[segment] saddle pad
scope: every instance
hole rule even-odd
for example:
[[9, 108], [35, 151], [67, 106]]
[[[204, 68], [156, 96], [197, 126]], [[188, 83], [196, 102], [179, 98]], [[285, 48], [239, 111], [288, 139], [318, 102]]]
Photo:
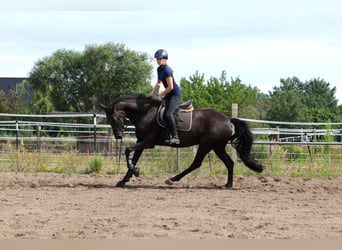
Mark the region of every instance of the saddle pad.
[[[192, 124], [192, 111], [183, 111], [181, 109], [178, 113], [178, 115], [181, 120], [178, 120], [176, 114], [175, 118], [177, 129], [177, 130], [182, 131], [187, 131], [191, 130]], [[157, 117], [157, 121], [160, 126], [164, 128], [166, 128], [168, 127], [164, 119], [164, 113], [165, 109], [163, 106], [158, 112]]]

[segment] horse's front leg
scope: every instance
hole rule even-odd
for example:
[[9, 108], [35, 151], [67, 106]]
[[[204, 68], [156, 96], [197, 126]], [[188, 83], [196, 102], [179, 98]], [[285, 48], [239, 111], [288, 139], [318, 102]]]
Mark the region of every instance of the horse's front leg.
[[143, 151], [143, 149], [139, 149], [134, 151], [133, 159], [129, 158], [130, 154], [130, 152], [128, 148], [127, 148], [125, 152], [127, 164], [128, 170], [132, 170], [134, 175], [134, 176], [138, 177], [140, 173], [140, 170], [137, 166], [136, 168], [136, 163], [137, 163]]
[[[144, 149], [143, 147], [138, 147], [136, 146], [140, 144], [138, 143], [132, 146], [127, 148], [126, 147], [125, 154], [126, 158], [127, 166], [128, 169], [126, 174], [122, 180], [118, 182], [116, 186], [119, 187], [124, 187], [127, 181], [128, 182], [130, 180], [133, 175], [138, 176], [140, 171], [139, 168], [135, 167], [135, 166], [139, 159]], [[130, 154], [133, 150], [134, 152], [134, 154], [132, 159], [130, 158]]]

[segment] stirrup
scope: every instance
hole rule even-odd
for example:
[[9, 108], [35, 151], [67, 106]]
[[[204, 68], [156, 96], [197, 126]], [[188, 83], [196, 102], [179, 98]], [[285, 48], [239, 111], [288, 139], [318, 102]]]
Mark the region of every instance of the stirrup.
[[166, 139], [165, 142], [171, 145], [172, 144], [180, 144], [180, 140], [178, 138], [174, 137], [170, 137], [170, 139]]

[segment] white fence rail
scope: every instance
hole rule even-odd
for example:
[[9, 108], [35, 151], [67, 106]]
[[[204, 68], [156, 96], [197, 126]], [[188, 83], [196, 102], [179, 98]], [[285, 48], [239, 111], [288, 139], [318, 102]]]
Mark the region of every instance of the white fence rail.
[[[42, 133], [56, 134], [60, 134], [62, 138], [54, 137], [45, 137], [44, 140], [65, 141], [72, 141], [76, 140], [75, 134], [79, 135], [92, 133], [94, 142], [97, 143], [97, 135], [103, 135], [103, 129], [107, 129], [108, 136], [111, 136], [111, 127], [105, 123], [105, 115], [101, 114], [77, 113], [65, 113], [45, 115], [13, 114], [0, 113], [0, 139], [15, 140], [19, 139], [34, 140], [38, 140]], [[267, 126], [277, 125], [276, 127], [251, 128], [254, 136], [263, 135], [270, 137], [266, 140], [256, 139], [255, 144], [302, 144], [302, 143], [315, 145], [319, 144], [342, 145], [342, 123], [318, 123], [269, 121], [241, 118], [239, 119], [252, 123], [266, 124]], [[54, 118], [65, 119], [75, 118], [78, 121], [72, 122], [53, 122]], [[335, 138], [329, 142], [322, 142], [320, 138], [328, 135]], [[134, 128], [128, 125], [126, 134], [130, 134], [134, 133]], [[281, 128], [279, 125], [296, 126], [301, 128]], [[81, 123], [80, 118], [88, 118], [88, 123]], [[19, 136], [24, 133], [31, 134], [30, 136]], [[37, 121], [40, 119], [48, 119], [51, 121]], [[336, 127], [332, 129], [327, 129], [323, 127]], [[83, 140], [90, 142], [89, 138]], [[304, 128], [308, 126], [316, 128]], [[4, 120], [4, 118], [9, 118], [9, 120]], [[14, 132], [15, 136], [11, 133]], [[67, 137], [63, 135], [68, 135]]]
[[[0, 113], [0, 140], [3, 141], [15, 142], [17, 150], [20, 144], [24, 141], [32, 144], [36, 144], [35, 150], [40, 151], [42, 146], [42, 142], [72, 142], [76, 143], [76, 150], [82, 144], [88, 144], [87, 150], [95, 153], [99, 152], [98, 146], [104, 144], [109, 144], [114, 142], [110, 126], [106, 124], [105, 115], [101, 114], [71, 113], [63, 113], [46, 115], [14, 114], [10, 114]], [[282, 145], [342, 145], [342, 123], [321, 123], [291, 122], [268, 121], [240, 118], [245, 121], [256, 124], [263, 124], [269, 126], [278, 125], [278, 127], [256, 128], [252, 128], [252, 132], [256, 137], [255, 144]], [[66, 122], [54, 121], [54, 119], [69, 119], [74, 118], [76, 122]], [[128, 125], [126, 134], [134, 134], [134, 128]], [[293, 126], [301, 126], [301, 128], [281, 128], [279, 125]], [[327, 135], [331, 137], [329, 141], [322, 141], [322, 138]], [[87, 123], [81, 123], [81, 118], [86, 118]], [[135, 140], [130, 137], [123, 140]], [[332, 129], [326, 129], [326, 127], [336, 127]], [[309, 126], [315, 128], [304, 128]], [[83, 148], [80, 149], [82, 153]]]
[[[57, 154], [69, 151], [74, 151], [80, 154], [100, 154], [106, 156], [114, 156], [118, 162], [119, 156], [119, 144], [112, 134], [111, 128], [106, 121], [105, 115], [101, 114], [69, 113], [64, 113], [45, 115], [8, 114], [0, 113], [0, 154], [4, 158], [7, 153], [14, 150], [20, 150], [24, 147], [26, 151], [38, 152], [44, 154]], [[307, 148], [310, 155], [308, 159], [312, 160], [310, 146], [323, 146], [328, 145], [337, 147], [342, 145], [342, 123], [300, 123], [267, 121], [239, 118], [246, 121], [253, 126], [252, 131], [255, 136], [255, 148], [257, 152], [259, 146], [267, 145], [269, 149], [267, 154], [272, 154], [275, 150], [271, 147], [279, 145], [295, 145]], [[134, 128], [127, 126], [127, 132], [124, 138], [124, 146], [134, 142]], [[172, 149], [173, 154], [178, 167], [180, 152]], [[191, 159], [196, 151], [196, 146], [191, 149], [186, 151]], [[297, 127], [295, 128], [286, 128], [285, 126]], [[143, 155], [150, 157], [147, 152]], [[263, 124], [259, 127], [257, 124]], [[336, 156], [331, 158], [340, 158]], [[328, 136], [329, 140], [325, 140]]]

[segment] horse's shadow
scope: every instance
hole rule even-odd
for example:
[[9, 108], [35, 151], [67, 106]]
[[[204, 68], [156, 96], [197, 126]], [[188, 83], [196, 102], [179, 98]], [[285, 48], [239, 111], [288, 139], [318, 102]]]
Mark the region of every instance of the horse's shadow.
[[[206, 186], [202, 185], [168, 185], [162, 186], [164, 185], [142, 184], [137, 184], [127, 185], [124, 187], [117, 187], [116, 185], [104, 184], [99, 184], [79, 183], [75, 183], [73, 184], [42, 184], [38, 186], [34, 187], [36, 188], [40, 187], [61, 188], [68, 188], [73, 189], [79, 187], [84, 187], [90, 189], [107, 189], [126, 190], [124, 189], [133, 190], [227, 190], [228, 188], [226, 188], [223, 184], [222, 186], [218, 185], [210, 185]], [[229, 191], [230, 190], [236, 190], [233, 188], [229, 188]]]

